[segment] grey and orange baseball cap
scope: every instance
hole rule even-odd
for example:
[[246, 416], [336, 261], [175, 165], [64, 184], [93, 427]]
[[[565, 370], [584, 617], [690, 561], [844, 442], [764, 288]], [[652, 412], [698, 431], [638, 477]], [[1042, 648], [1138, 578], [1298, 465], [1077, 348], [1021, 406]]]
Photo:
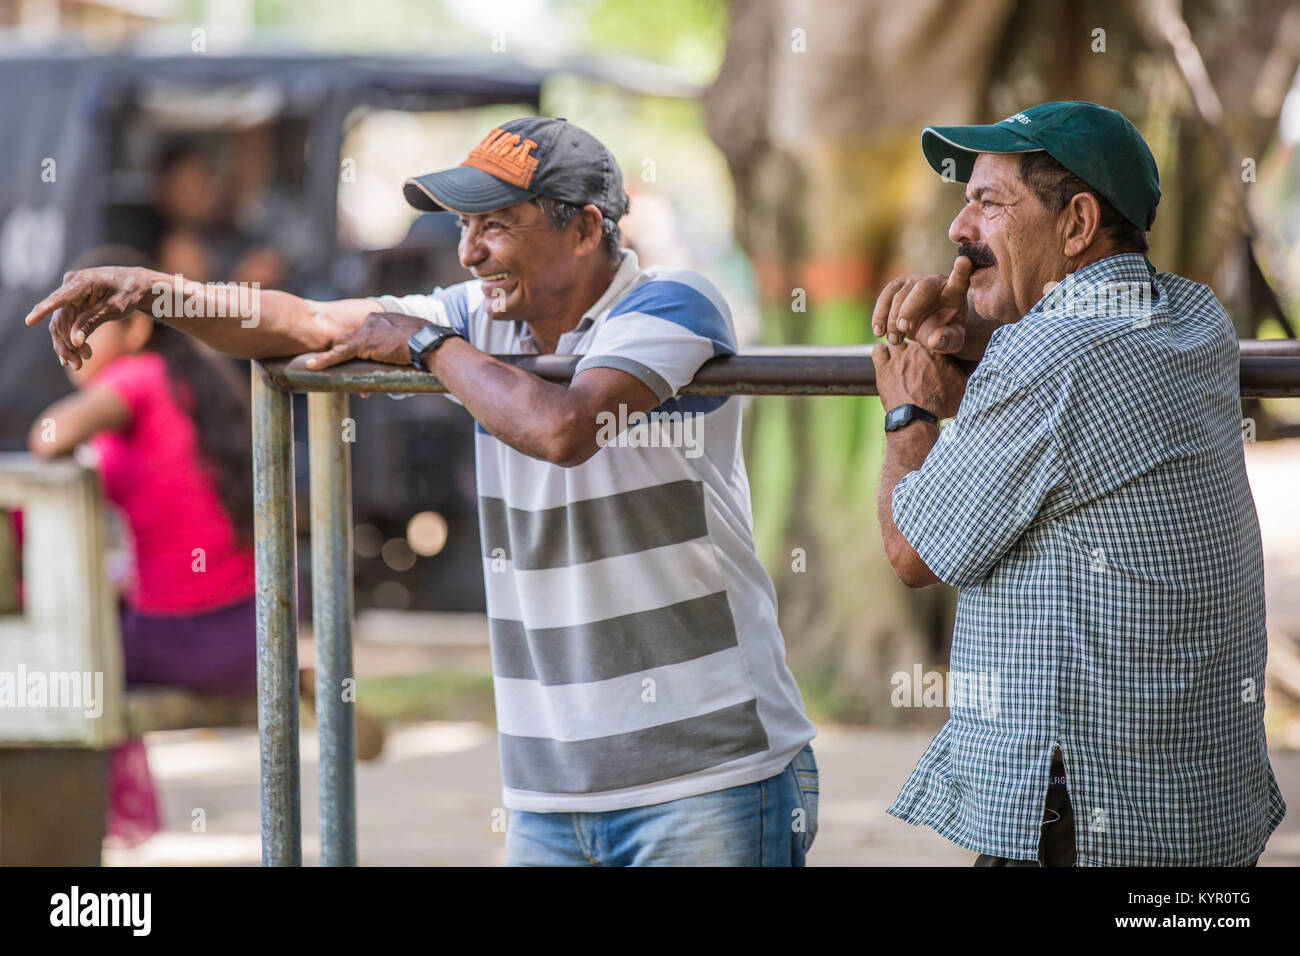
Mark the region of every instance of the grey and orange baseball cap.
[[425, 211], [485, 212], [514, 204], [539, 195], [581, 205], [595, 204], [606, 218], [616, 221], [626, 213], [628, 201], [619, 167], [608, 149], [591, 134], [561, 118], [529, 117], [511, 121], [490, 131], [459, 166], [408, 179], [402, 188], [408, 204]]
[[961, 182], [968, 182], [978, 153], [1018, 153], [1044, 151], [1112, 204], [1131, 223], [1145, 232], [1151, 227], [1161, 195], [1158, 171], [1151, 151], [1133, 124], [1118, 111], [1083, 101], [1043, 103], [1013, 115], [996, 124], [946, 127], [925, 127], [920, 141], [928, 163], [940, 174]]

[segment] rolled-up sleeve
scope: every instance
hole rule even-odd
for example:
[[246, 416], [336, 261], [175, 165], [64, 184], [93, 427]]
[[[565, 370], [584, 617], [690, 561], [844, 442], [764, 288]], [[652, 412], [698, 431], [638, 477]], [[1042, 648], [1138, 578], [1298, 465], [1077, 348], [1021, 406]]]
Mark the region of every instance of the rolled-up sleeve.
[[1036, 397], [1010, 374], [994, 366], [982, 366], [972, 375], [957, 417], [946, 427], [919, 470], [908, 473], [895, 485], [891, 504], [894, 523], [935, 576], [957, 589], [983, 581], [1021, 535], [1042, 516], [1049, 500], [1054, 507], [1068, 496], [1064, 463], [1051, 420]]

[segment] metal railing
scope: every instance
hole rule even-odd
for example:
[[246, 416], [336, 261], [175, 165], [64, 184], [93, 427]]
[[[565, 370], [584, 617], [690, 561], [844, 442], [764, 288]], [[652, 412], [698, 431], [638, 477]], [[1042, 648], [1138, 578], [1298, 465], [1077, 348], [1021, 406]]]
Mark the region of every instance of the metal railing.
[[[254, 363], [252, 398], [257, 597], [258, 699], [261, 766], [262, 859], [264, 866], [302, 864], [298, 697], [295, 501], [292, 393], [308, 393], [313, 631], [317, 658], [316, 709], [320, 741], [321, 863], [329, 867], [357, 864], [354, 715], [341, 690], [352, 676], [353, 569], [350, 444], [342, 438], [349, 393], [446, 392], [435, 376], [413, 369], [357, 361], [322, 371], [310, 371], [287, 359]], [[706, 363], [684, 394], [773, 395], [876, 395], [870, 346], [818, 347], [754, 348]], [[1300, 397], [1300, 341], [1242, 341], [1241, 346], [1241, 395], [1245, 397]], [[502, 356], [504, 360], [555, 382], [569, 382], [579, 356]]]

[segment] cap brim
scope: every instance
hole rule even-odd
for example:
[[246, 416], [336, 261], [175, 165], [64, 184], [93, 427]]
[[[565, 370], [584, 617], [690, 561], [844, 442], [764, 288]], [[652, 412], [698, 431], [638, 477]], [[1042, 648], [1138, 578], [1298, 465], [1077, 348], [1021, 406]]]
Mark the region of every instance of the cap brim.
[[922, 131], [921, 142], [922, 150], [930, 166], [943, 177], [960, 182], [968, 182], [976, 157], [981, 153], [1018, 153], [1042, 151], [1042, 147], [1020, 135], [1007, 123], [988, 125], [941, 127], [927, 127]]
[[404, 197], [411, 206], [426, 211], [444, 211], [479, 213], [512, 205], [532, 197], [536, 194], [512, 185], [476, 168], [465, 166], [460, 166], [408, 179], [403, 186]]

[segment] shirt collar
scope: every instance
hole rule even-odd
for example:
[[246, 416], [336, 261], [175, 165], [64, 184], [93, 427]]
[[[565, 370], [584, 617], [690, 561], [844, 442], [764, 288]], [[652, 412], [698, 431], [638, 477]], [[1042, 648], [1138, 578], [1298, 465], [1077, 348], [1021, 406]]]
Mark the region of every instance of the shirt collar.
[[[579, 334], [590, 328], [603, 312], [609, 308], [619, 299], [641, 278], [643, 271], [639, 266], [636, 253], [629, 249], [621, 249], [619, 265], [608, 287], [584, 314], [575, 328], [565, 335]], [[531, 331], [525, 322], [519, 320], [519, 337], [520, 341], [531, 341], [533, 337]]]
[[1142, 284], [1150, 284], [1153, 301], [1160, 297], [1156, 269], [1144, 255], [1137, 253], [1122, 253], [1096, 261], [1068, 275], [1048, 292], [1030, 309], [1025, 319], [1041, 313], [1061, 311], [1070, 300], [1079, 301], [1086, 298], [1095, 298], [1099, 290], [1109, 286], [1117, 286], [1135, 289]]

